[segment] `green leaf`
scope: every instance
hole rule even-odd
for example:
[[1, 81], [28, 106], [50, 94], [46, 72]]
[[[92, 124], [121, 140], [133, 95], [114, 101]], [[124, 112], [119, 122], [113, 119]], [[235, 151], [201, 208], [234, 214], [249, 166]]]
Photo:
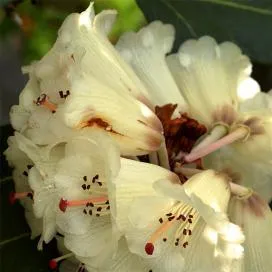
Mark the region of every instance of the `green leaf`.
[[137, 0], [139, 6], [143, 11], [148, 21], [161, 20], [174, 25], [177, 31], [175, 49], [185, 40], [191, 38], [196, 38], [205, 35], [213, 36], [216, 40], [220, 42], [228, 40], [237, 43], [243, 50], [247, 54], [254, 60], [263, 63], [272, 63], [272, 37], [271, 33], [272, 25], [272, 1], [264, 0], [253, 0], [249, 1], [245, 0], [200, 0], [196, 1], [192, 0]]

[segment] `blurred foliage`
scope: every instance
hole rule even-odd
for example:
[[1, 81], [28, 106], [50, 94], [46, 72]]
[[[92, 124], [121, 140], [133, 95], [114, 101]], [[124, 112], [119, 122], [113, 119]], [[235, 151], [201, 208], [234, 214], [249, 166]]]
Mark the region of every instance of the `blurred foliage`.
[[[32, 1], [28, 0], [22, 1], [5, 1], [1, 0], [0, 5], [1, 3], [2, 8], [0, 12], [0, 39], [6, 39], [14, 35], [19, 35], [22, 42], [21, 46], [23, 59], [23, 63], [26, 64], [33, 60], [40, 59], [50, 48], [54, 42], [57, 36], [57, 31], [64, 19], [69, 13], [82, 11], [88, 7], [90, 1], [86, 0], [40, 0]], [[118, 15], [116, 23], [110, 35], [110, 38], [113, 44], [124, 31], [135, 30], [139, 29], [145, 22], [144, 16], [136, 4], [134, 0], [95, 0], [95, 10], [98, 12], [104, 9], [115, 9], [118, 11]], [[7, 6], [2, 4], [5, 3], [10, 2]]]

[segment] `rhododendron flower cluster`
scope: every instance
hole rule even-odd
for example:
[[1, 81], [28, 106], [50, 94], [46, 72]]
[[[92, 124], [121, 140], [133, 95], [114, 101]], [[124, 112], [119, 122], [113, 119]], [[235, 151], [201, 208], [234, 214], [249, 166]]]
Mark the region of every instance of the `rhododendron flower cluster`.
[[92, 2], [85, 12], [70, 14], [62, 24], [55, 44], [43, 58], [22, 69], [29, 75], [29, 81], [19, 96], [19, 103], [11, 108], [10, 119], [15, 132], [8, 140], [9, 147], [4, 153], [12, 168], [16, 191], [10, 194], [11, 203], [19, 200], [24, 207], [33, 237], [40, 236], [38, 249], [43, 250], [43, 245], [54, 238], [58, 240], [61, 255], [50, 261], [50, 267], [54, 269], [58, 266], [69, 271], [199, 272], [263, 272], [272, 270], [272, 215], [267, 203], [272, 197], [272, 96], [261, 92], [258, 83], [251, 78], [251, 63], [238, 46], [230, 42], [217, 43], [212, 37], [205, 36], [195, 40], [188, 40], [181, 45], [177, 53], [170, 54], [176, 34], [173, 26], [156, 20], [137, 32], [125, 33], [114, 46], [107, 38], [115, 19], [116, 11], [106, 10], [95, 16]]

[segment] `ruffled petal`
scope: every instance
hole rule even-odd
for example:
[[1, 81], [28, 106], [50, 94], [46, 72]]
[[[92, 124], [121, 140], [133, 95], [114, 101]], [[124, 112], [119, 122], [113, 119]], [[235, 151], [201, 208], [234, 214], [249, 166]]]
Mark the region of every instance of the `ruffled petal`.
[[[126, 159], [122, 158], [120, 171], [117, 177], [113, 181], [115, 187], [110, 194], [114, 195], [113, 200], [111, 204], [111, 208], [112, 214], [115, 219], [116, 223], [118, 227], [121, 231], [126, 229], [127, 224], [129, 224], [129, 219], [128, 215], [130, 212], [130, 207], [136, 207], [131, 218], [132, 222], [137, 222], [137, 215], [140, 215], [142, 209], [139, 209], [136, 213], [137, 206], [136, 202], [132, 204], [135, 199], [142, 197], [143, 203], [147, 203], [147, 198], [149, 197], [151, 202], [153, 197], [157, 195], [157, 194], [151, 185], [157, 180], [163, 178], [172, 180], [174, 182], [179, 182], [178, 177], [173, 173], [163, 168], [154, 165], [131, 160]], [[165, 201], [169, 203], [169, 205], [173, 204], [172, 200], [169, 199]], [[158, 201], [158, 200], [156, 201], [152, 204], [153, 208]], [[148, 216], [143, 218], [143, 222], [147, 219], [148, 221]], [[152, 216], [149, 212], [148, 214], [153, 218], [153, 214]], [[166, 203], [162, 201], [164, 204]]]
[[242, 54], [240, 49], [232, 43], [226, 42], [218, 45], [213, 38], [206, 36], [196, 40], [187, 40], [180, 48], [178, 54], [168, 57], [168, 64], [179, 87], [186, 101], [189, 105], [191, 115], [199, 121], [208, 126], [212, 124], [214, 116], [216, 110], [226, 106], [232, 107], [236, 109], [238, 105], [237, 92], [237, 85], [240, 80], [245, 78], [251, 69], [251, 65], [248, 58]]
[[172, 25], [164, 24], [159, 21], [154, 21], [136, 33], [130, 32], [123, 34], [119, 40], [116, 46], [117, 49], [125, 60], [130, 64], [136, 73], [143, 82], [150, 93], [154, 105], [162, 106], [166, 104], [179, 104], [176, 110], [177, 114], [179, 111], [184, 112], [186, 109], [186, 104], [169, 70], [165, 61], [165, 55], [171, 51], [174, 40], [174, 29]]
[[81, 235], [76, 235], [66, 234], [64, 240], [66, 247], [72, 251], [77, 255], [83, 257], [90, 257], [95, 256], [99, 254], [103, 254], [103, 249], [107, 247], [112, 248], [112, 251], [114, 251], [115, 247], [114, 237], [112, 237], [111, 221], [109, 215], [104, 217], [93, 221], [89, 228], [87, 232]]
[[272, 253], [271, 244], [272, 240], [271, 236], [272, 224], [272, 214], [270, 209], [268, 205], [266, 207], [262, 206], [263, 216], [257, 216], [249, 209], [251, 208], [246, 207], [244, 201], [233, 197], [231, 201], [230, 210], [230, 218], [236, 223], [242, 226], [245, 234], [246, 238], [244, 245], [244, 257], [242, 261], [242, 269], [238, 271], [245, 272], [250, 271], [263, 272], [271, 270], [272, 264], [272, 258], [271, 260]]

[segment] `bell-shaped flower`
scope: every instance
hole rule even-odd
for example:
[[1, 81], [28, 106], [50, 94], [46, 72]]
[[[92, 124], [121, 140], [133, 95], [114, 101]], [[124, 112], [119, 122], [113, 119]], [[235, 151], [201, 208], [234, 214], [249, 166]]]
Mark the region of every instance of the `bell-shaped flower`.
[[43, 229], [38, 248], [42, 250], [42, 244], [44, 240], [47, 244], [55, 235], [57, 230], [56, 223], [56, 213], [58, 210], [59, 192], [54, 185], [53, 176], [56, 170], [56, 163], [63, 157], [63, 146], [59, 145], [47, 147], [39, 147], [22, 135], [16, 132], [15, 137], [19, 149], [27, 155], [32, 160], [34, 167], [31, 168], [28, 174], [28, 181], [33, 193], [33, 207], [34, 213], [37, 218], [42, 218], [43, 222]]
[[[218, 45], [213, 38], [205, 36], [197, 40], [190, 40], [184, 43], [180, 48], [179, 53], [168, 58], [168, 64], [185, 99], [189, 106], [189, 111], [191, 115], [199, 121], [204, 123], [209, 129], [207, 136], [202, 139], [189, 155], [185, 156], [185, 161], [190, 162], [194, 161], [224, 146], [232, 144], [238, 152], [246, 156], [251, 156], [251, 154], [262, 153], [256, 160], [259, 160], [261, 156], [266, 160], [271, 154], [272, 115], [270, 110], [262, 108], [258, 110], [250, 110], [244, 111], [238, 98], [238, 89], [241, 83], [249, 78], [251, 71], [251, 64], [249, 60], [234, 43], [226, 42]], [[247, 99], [244, 103], [248, 103]]]
[[258, 272], [270, 271], [272, 268], [272, 251], [271, 247], [272, 237], [271, 233], [272, 231], [272, 214], [270, 208], [255, 192], [245, 197], [233, 196], [230, 202], [229, 211], [230, 218], [243, 229], [246, 238], [244, 245], [244, 258], [240, 260], [240, 266], [234, 271], [241, 272], [253, 271]]
[[81, 129], [85, 127], [95, 127], [103, 130], [110, 134], [116, 141], [120, 147], [122, 155], [134, 155], [145, 154], [151, 151], [155, 151], [160, 147], [162, 139], [161, 130], [161, 123], [150, 109], [127, 93], [119, 93], [98, 81], [90, 76], [83, 76], [73, 82], [72, 89], [77, 90], [69, 96], [64, 107], [64, 117], [67, 125], [75, 129]]
[[64, 157], [59, 161], [54, 179], [56, 188], [62, 192], [62, 196], [59, 200], [59, 212], [57, 216], [57, 225], [64, 234], [64, 242], [66, 247], [78, 256], [85, 258], [98, 258], [102, 265], [106, 258], [111, 258], [116, 248], [119, 235], [116, 231], [112, 223], [110, 210], [113, 196], [109, 194], [108, 189], [109, 180], [114, 178], [118, 173], [120, 165], [120, 154], [118, 149], [107, 133], [94, 131], [88, 133], [88, 137], [84, 136], [76, 137], [66, 143]]
[[169, 24], [164, 24], [159, 21], [154, 21], [140, 30], [136, 33], [130, 32], [123, 34], [116, 45], [117, 49], [125, 60], [130, 64], [135, 72], [145, 85], [149, 92], [154, 106], [163, 106], [166, 104], [177, 104], [176, 113], [181, 112], [186, 112], [187, 106], [172, 76], [166, 63], [165, 56], [167, 54], [171, 51], [173, 45], [175, 33], [174, 27]]
[[[241, 248], [240, 244], [244, 238], [240, 228], [229, 222], [226, 214], [230, 193], [229, 187], [226, 176], [209, 170], [195, 176], [182, 185], [175, 174], [159, 167], [153, 165], [132, 161], [126, 161], [122, 160], [120, 173], [115, 180], [115, 191], [116, 197], [113, 212], [116, 222], [118, 228], [125, 233], [130, 251], [143, 257], [150, 268], [159, 271], [182, 271], [186, 265], [186, 261], [187, 251], [194, 250], [199, 240], [203, 235], [204, 230], [207, 226], [214, 230], [215, 236], [221, 238], [225, 243], [227, 248], [228, 243], [234, 244], [236, 247]], [[212, 258], [216, 252], [217, 244], [215, 243], [210, 249], [206, 256]], [[210, 268], [214, 268], [214, 263], [210, 262]], [[186, 266], [191, 268], [196, 267], [192, 264]], [[204, 244], [210, 242], [202, 240]], [[197, 240], [193, 239], [196, 234]], [[124, 168], [122, 164], [127, 164]], [[225, 256], [227, 259], [231, 256]], [[222, 254], [226, 254], [225, 250]]]
[[11, 204], [18, 200], [19, 200], [23, 207], [24, 207], [25, 215], [28, 224], [31, 230], [31, 238], [33, 239], [40, 235], [42, 231], [42, 220], [35, 217], [33, 209], [33, 192], [29, 185], [28, 180], [29, 172], [33, 165], [34, 164], [31, 159], [27, 157], [25, 153], [21, 151], [18, 147], [15, 137], [13, 136], [8, 138], [8, 147], [4, 153], [9, 164], [13, 168], [12, 177], [14, 182], [15, 188], [15, 192], [11, 192], [9, 198]]

